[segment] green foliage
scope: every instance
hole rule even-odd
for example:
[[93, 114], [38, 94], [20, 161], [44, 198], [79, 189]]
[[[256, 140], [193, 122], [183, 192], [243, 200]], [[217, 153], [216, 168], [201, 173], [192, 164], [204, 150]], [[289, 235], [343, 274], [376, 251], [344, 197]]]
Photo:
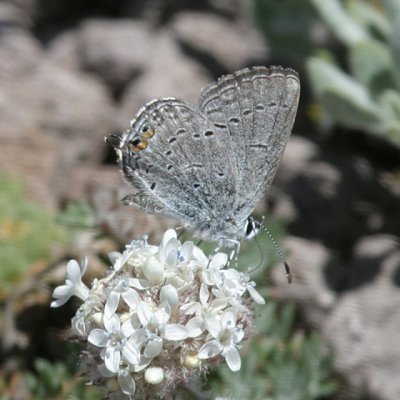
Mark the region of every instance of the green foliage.
[[348, 49], [349, 74], [345, 72], [332, 60], [334, 56], [325, 53], [309, 58], [307, 65], [310, 80], [315, 93], [320, 101], [327, 118], [348, 127], [361, 129], [371, 133], [381, 135], [391, 140], [398, 145], [400, 144], [400, 2], [396, 0], [382, 0], [378, 8], [379, 2], [360, 0], [343, 1], [337, 0], [310, 0], [321, 17], [339, 41], [343, 43]]
[[252, 11], [257, 21], [260, 28], [265, 35], [269, 46], [272, 50], [275, 57], [288, 59], [292, 63], [306, 55], [312, 51], [313, 45], [310, 39], [313, 22], [315, 17], [309, 4], [309, 0], [288, 0], [282, 1], [260, 0], [254, 0], [251, 4]]
[[12, 289], [13, 285], [24, 276], [32, 264], [47, 260], [51, 251], [58, 245], [66, 241], [68, 237], [67, 232], [57, 224], [55, 217], [49, 212], [37, 205], [27, 200], [24, 193], [22, 184], [5, 177], [0, 177], [0, 266], [0, 293]]
[[76, 374], [75, 368], [71, 368], [68, 364], [56, 363], [52, 363], [44, 359], [36, 359], [34, 366], [34, 372], [29, 372], [25, 373], [25, 383], [31, 395], [31, 400], [53, 399], [80, 400], [97, 400], [102, 398], [100, 391], [93, 387], [87, 386], [82, 378], [78, 377]]
[[265, 305], [257, 307], [260, 314], [257, 320], [257, 331], [255, 336], [251, 338], [246, 348], [242, 350], [242, 367], [240, 372], [233, 373], [225, 366], [218, 371], [218, 378], [212, 381], [212, 390], [216, 393], [220, 393], [232, 399], [249, 400], [308, 400], [319, 399], [332, 394], [336, 391], [336, 384], [331, 377], [331, 362], [329, 357], [322, 354], [320, 341], [316, 333], [306, 336], [302, 333], [293, 333], [294, 307], [290, 305], [284, 306], [280, 313], [276, 304], [271, 300]]
[[94, 218], [92, 210], [88, 204], [82, 200], [78, 202], [73, 202], [68, 204], [66, 209], [59, 215], [57, 219], [60, 224], [72, 231], [93, 228], [95, 224]]

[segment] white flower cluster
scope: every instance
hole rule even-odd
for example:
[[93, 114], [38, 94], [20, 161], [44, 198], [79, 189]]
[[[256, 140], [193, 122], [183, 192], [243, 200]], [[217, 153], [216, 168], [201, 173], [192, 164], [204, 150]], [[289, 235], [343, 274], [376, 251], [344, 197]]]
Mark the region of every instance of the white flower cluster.
[[132, 242], [123, 253], [111, 253], [112, 268], [104, 278], [94, 281], [90, 290], [82, 283], [81, 278], [87, 267], [86, 260], [80, 265], [74, 260], [68, 262], [66, 284], [56, 288], [53, 295], [56, 300], [50, 305], [57, 307], [63, 304], [74, 294], [84, 301], [72, 321], [73, 333], [89, 345], [81, 357], [92, 383], [105, 387], [110, 398], [159, 397], [178, 383], [186, 382], [194, 373], [200, 373], [224, 360], [232, 371], [238, 371], [242, 365], [238, 349], [244, 338], [248, 337], [252, 322], [252, 310], [254, 302], [263, 304], [264, 300], [255, 289], [255, 285], [246, 273], [227, 267], [227, 255], [219, 252], [208, 258], [203, 252], [191, 242], [180, 243], [174, 230], [167, 230], [159, 247], [149, 245], [145, 239]]

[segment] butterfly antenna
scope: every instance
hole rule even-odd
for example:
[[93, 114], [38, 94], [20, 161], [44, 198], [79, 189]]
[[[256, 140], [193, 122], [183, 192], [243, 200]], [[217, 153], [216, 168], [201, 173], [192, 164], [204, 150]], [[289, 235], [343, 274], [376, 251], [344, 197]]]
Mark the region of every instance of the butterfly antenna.
[[282, 251], [274, 237], [273, 237], [271, 233], [264, 223], [265, 218], [263, 218], [261, 226], [263, 229], [267, 234], [272, 243], [275, 248], [280, 259], [283, 263], [285, 268], [286, 274], [287, 279], [289, 284], [291, 284], [293, 280], [289, 264], [287, 262]]

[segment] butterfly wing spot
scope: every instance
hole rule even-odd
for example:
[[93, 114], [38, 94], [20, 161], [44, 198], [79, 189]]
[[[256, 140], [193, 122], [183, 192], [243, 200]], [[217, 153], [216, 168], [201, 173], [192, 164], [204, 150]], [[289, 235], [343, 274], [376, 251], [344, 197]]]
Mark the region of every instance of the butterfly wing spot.
[[217, 172], [217, 176], [220, 178], [222, 178], [226, 175], [222, 172]]
[[147, 130], [143, 132], [142, 138], [146, 138], [147, 139], [152, 138], [155, 134], [155, 129], [151, 128], [148, 128]]
[[198, 138], [200, 138], [200, 134], [199, 133], [195, 133], [194, 132], [193, 137], [197, 139]]
[[172, 151], [171, 150], [167, 150], [167, 152], [166, 150], [164, 154], [167, 156], [171, 155], [172, 153]]
[[182, 129], [178, 129], [176, 132], [177, 137], [178, 135], [182, 135], [182, 134], [186, 133], [186, 129], [180, 128]]
[[209, 130], [207, 131], [205, 131], [204, 136], [206, 137], [210, 137], [214, 135], [214, 132]]
[[228, 127], [224, 124], [220, 123], [214, 123], [214, 126], [218, 128], [225, 129]]
[[254, 148], [267, 149], [268, 151], [269, 147], [268, 146], [264, 144], [260, 144], [256, 143], [257, 144], [250, 144], [248, 145], [250, 148]]
[[148, 143], [147, 140], [139, 138], [134, 138], [129, 144], [129, 148], [134, 152], [139, 152], [143, 150], [147, 147]]
[[258, 104], [255, 108], [256, 111], [263, 111], [265, 110], [265, 106], [262, 104]]
[[250, 109], [246, 109], [243, 111], [243, 115], [246, 116], [252, 113], [253, 111]]
[[198, 189], [200, 187], [200, 183], [196, 182], [194, 184], [193, 182], [193, 187], [194, 189]]
[[177, 139], [176, 137], [172, 137], [168, 140], [170, 144], [174, 143]]
[[168, 165], [167, 168], [167, 170], [170, 170], [174, 167], [172, 165]]
[[187, 166], [186, 169], [190, 169], [203, 168], [203, 165], [201, 164], [191, 164]]
[[150, 189], [153, 190], [155, 189], [156, 185], [157, 184], [153, 182], [150, 186]]
[[236, 125], [237, 125], [241, 122], [240, 121], [239, 119], [235, 117], [231, 117], [229, 120], [229, 123]]

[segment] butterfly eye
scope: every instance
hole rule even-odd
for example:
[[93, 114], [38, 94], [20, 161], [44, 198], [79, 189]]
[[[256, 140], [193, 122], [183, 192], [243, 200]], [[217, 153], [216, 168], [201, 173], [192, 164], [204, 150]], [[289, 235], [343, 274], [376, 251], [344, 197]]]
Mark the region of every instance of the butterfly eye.
[[147, 124], [143, 126], [142, 129], [142, 133], [145, 133], [150, 130], [150, 128]]

